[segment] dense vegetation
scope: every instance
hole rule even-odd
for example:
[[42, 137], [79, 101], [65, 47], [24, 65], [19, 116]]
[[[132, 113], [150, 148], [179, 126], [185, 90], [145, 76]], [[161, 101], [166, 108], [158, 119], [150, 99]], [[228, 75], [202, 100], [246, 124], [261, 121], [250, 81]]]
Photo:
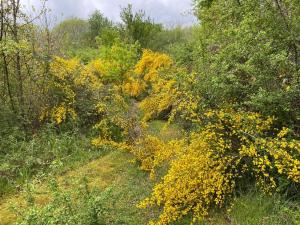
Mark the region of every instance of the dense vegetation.
[[65, 20], [54, 26], [50, 22], [50, 15], [45, 4], [37, 16], [25, 15], [19, 0], [1, 0], [0, 13], [0, 63], [1, 67], [0, 90], [0, 197], [0, 224], [215, 224], [300, 224], [300, 218], [300, 4], [298, 0], [194, 0], [194, 11], [200, 23], [191, 27], [168, 28], [156, 23], [142, 11], [134, 12], [130, 5], [121, 11], [122, 23], [117, 24], [107, 18], [99, 11], [95, 11], [87, 20], [72, 18]]

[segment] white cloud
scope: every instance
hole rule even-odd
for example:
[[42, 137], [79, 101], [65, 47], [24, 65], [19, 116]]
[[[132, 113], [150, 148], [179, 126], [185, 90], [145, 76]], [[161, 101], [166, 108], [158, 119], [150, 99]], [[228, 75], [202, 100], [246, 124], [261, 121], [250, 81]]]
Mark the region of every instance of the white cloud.
[[[121, 7], [125, 7], [129, 4], [132, 4], [134, 10], [139, 10], [141, 9], [145, 11], [147, 15], [154, 19], [154, 21], [170, 26], [179, 25], [188, 25], [192, 24], [196, 22], [196, 18], [192, 14], [192, 0], [48, 0], [47, 3], [48, 7], [52, 9], [53, 14], [60, 20], [64, 18], [75, 16], [77, 17], [86, 18], [94, 11], [97, 9], [99, 10], [106, 16], [114, 21], [119, 22], [120, 18], [119, 16]], [[40, 6], [39, 0], [21, 0], [24, 5], [28, 6], [33, 5], [39, 8]]]

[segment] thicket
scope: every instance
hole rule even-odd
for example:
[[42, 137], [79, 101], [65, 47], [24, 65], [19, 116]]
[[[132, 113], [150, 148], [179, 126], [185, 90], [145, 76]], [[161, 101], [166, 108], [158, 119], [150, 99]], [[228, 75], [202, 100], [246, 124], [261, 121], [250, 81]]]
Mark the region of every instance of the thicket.
[[[256, 186], [267, 194], [279, 193], [294, 200], [299, 198], [300, 182], [300, 73], [299, 66], [300, 26], [300, 5], [297, 0], [265, 0], [261, 1], [243, 0], [194, 0], [195, 12], [201, 22], [196, 27], [181, 29], [166, 29], [147, 18], [143, 12], [134, 13], [130, 6], [121, 12], [122, 24], [114, 24], [97, 11], [86, 21], [74, 18], [63, 22], [53, 29], [41, 27], [28, 23], [29, 19], [20, 11], [19, 1], [1, 1], [1, 66], [3, 77], [1, 81], [1, 127], [0, 131], [3, 140], [12, 136], [12, 129], [22, 130], [25, 134], [21, 138], [30, 139], [30, 133], [36, 133], [49, 123], [57, 133], [78, 129], [82, 131], [92, 130], [91, 144], [98, 147], [110, 146], [129, 151], [140, 161], [142, 169], [149, 171], [152, 179], [156, 179], [157, 170], [164, 167], [164, 173], [155, 186], [152, 195], [140, 203], [140, 207], [157, 206], [162, 210], [159, 218], [152, 224], [169, 224], [186, 216], [192, 217], [192, 222], [200, 221], [216, 208], [230, 207], [233, 196], [241, 190]], [[178, 124], [185, 130], [181, 138], [168, 141], [149, 135], [146, 131], [149, 122], [157, 119], [166, 120], [170, 124]], [[1, 154], [6, 157], [11, 156], [10, 148], [2, 147]]]

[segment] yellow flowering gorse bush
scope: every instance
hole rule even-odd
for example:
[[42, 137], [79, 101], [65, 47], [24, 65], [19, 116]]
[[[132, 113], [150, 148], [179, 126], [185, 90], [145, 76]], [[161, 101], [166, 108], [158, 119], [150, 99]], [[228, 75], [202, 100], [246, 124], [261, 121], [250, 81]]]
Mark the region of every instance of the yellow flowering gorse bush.
[[157, 168], [162, 166], [173, 158], [177, 154], [185, 149], [185, 140], [173, 140], [166, 142], [161, 140], [157, 137], [149, 135], [147, 135], [139, 138], [135, 143], [130, 149], [131, 153], [141, 162], [141, 169], [145, 170], [150, 172], [150, 178], [154, 178], [156, 173]]
[[[245, 179], [249, 179], [253, 181], [265, 191], [269, 193], [276, 190], [281, 179], [285, 179], [293, 183], [299, 183], [300, 169], [299, 159], [300, 147], [300, 142], [296, 140], [287, 140], [284, 136], [288, 133], [285, 128], [279, 132], [276, 138], [268, 138], [267, 134], [273, 130], [272, 125], [274, 119], [270, 118], [266, 119], [256, 113], [235, 112], [231, 110], [221, 110], [219, 111], [208, 111], [203, 117], [203, 127], [200, 131], [191, 134], [186, 146], [172, 147], [172, 157], [168, 156], [170, 167], [162, 181], [156, 185], [151, 196], [140, 203], [140, 207], [144, 207], [156, 205], [162, 207], [163, 209], [158, 221], [152, 224], [169, 224], [170, 222], [178, 220], [184, 216], [191, 213], [195, 221], [207, 216], [212, 207], [222, 207], [226, 202], [230, 200], [230, 196], [234, 193], [236, 185]], [[146, 149], [151, 153], [153, 148], [163, 152], [154, 154], [155, 156], [166, 153], [165, 147], [159, 148], [152, 144]], [[142, 163], [149, 163], [145, 157], [141, 159]], [[152, 166], [157, 166], [156, 160], [152, 160]], [[148, 164], [146, 168], [151, 168]]]
[[143, 54], [141, 58], [137, 64], [136, 64], [134, 72], [140, 75], [146, 81], [151, 81], [149, 82], [156, 80], [159, 76], [159, 70], [165, 69], [166, 70], [172, 67], [173, 62], [171, 58], [168, 55], [151, 51], [147, 49], [143, 51]]
[[74, 120], [77, 118], [77, 114], [74, 108], [76, 98], [75, 81], [77, 77], [81, 70], [81, 65], [78, 59], [73, 59], [67, 60], [59, 57], [55, 57], [50, 65], [50, 70], [52, 75], [51, 79], [48, 84], [47, 90], [52, 92], [59, 97], [53, 98], [57, 101], [50, 103], [52, 102], [46, 102], [47, 105], [43, 107], [42, 111], [40, 114], [40, 122], [49, 118], [56, 124], [59, 125], [66, 120], [68, 117]]

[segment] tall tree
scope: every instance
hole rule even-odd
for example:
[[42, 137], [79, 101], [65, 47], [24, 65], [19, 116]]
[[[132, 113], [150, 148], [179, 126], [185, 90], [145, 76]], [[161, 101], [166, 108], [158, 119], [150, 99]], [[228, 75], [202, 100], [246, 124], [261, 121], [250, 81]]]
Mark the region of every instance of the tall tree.
[[121, 14], [121, 18], [123, 22], [123, 31], [125, 34], [126, 39], [130, 42], [134, 42], [138, 41], [140, 43], [143, 48], [145, 48], [149, 47], [151, 41], [154, 37], [156, 34], [162, 30], [162, 26], [163, 25], [154, 23], [150, 18], [145, 16], [145, 12], [143, 11], [139, 11], [135, 13], [134, 13], [132, 9], [132, 5], [128, 5], [127, 7], [122, 9]]
[[52, 32], [55, 39], [58, 44], [56, 44], [57, 48], [64, 51], [65, 52], [68, 50], [76, 49], [86, 47], [88, 43], [88, 41], [86, 40], [89, 33], [89, 26], [88, 22], [82, 19], [76, 18], [71, 18], [63, 21], [53, 28]]
[[[45, 45], [46, 41], [44, 42], [37, 43], [36, 38], [38, 31], [37, 26], [33, 23], [35, 19], [40, 18], [45, 12], [44, 3], [42, 9], [36, 17], [29, 16], [22, 12], [21, 0], [1, 0], [0, 5], [0, 61], [2, 77], [2, 98], [4, 103], [0, 107], [6, 110], [1, 110], [1, 113], [7, 112], [7, 121], [16, 124], [22, 125], [25, 130], [28, 130], [31, 120], [38, 112], [36, 107], [39, 103], [35, 100], [39, 99], [39, 93], [41, 89], [40, 83], [38, 77], [43, 76], [43, 58], [39, 58], [38, 50], [42, 48], [40, 44]], [[8, 107], [9, 104], [9, 110], [7, 111]]]
[[101, 36], [101, 35], [105, 29], [113, 27], [113, 23], [107, 18], [98, 10], [96, 10], [89, 18], [88, 22], [90, 31], [89, 32], [90, 40], [92, 45], [96, 45], [95, 44], [96, 37]]

